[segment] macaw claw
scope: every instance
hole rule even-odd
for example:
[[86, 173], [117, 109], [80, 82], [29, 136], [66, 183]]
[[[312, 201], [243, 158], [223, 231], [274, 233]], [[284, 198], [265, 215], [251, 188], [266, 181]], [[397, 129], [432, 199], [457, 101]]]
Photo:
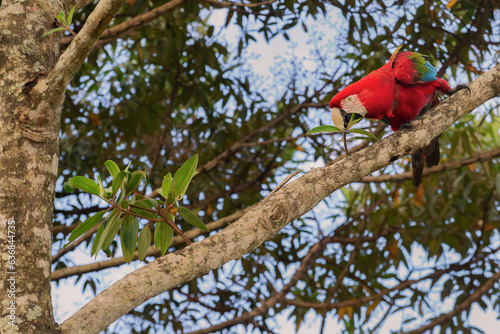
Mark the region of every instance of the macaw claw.
[[415, 126], [410, 122], [407, 122], [403, 123], [400, 127], [401, 130], [414, 130], [415, 128]]
[[470, 95], [471, 91], [467, 84], [458, 84], [457, 86], [449, 90], [446, 94], [450, 96], [454, 94], [460, 90], [467, 89], [469, 92]]

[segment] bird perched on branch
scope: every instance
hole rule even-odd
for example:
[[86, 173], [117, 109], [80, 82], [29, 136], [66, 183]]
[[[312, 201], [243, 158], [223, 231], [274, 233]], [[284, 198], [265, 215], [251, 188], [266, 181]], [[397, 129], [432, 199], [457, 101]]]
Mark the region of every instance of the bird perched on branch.
[[[436, 96], [437, 91], [450, 95], [462, 89], [470, 89], [465, 85], [459, 85], [452, 89], [446, 80], [436, 77], [436, 69], [427, 61], [425, 56], [416, 52], [400, 52], [401, 45], [392, 55], [388, 62], [380, 68], [370, 73], [365, 77], [345, 88], [335, 95], [329, 104], [333, 121], [336, 127], [343, 131], [345, 131], [354, 113], [366, 118], [381, 120], [390, 125], [393, 131], [397, 131], [401, 128], [407, 127], [411, 128], [410, 122], [420, 116], [433, 106], [438, 103]], [[422, 174], [425, 160], [427, 167], [436, 166], [440, 161], [439, 136], [432, 140], [428, 146], [412, 154], [413, 185], [418, 186], [422, 180]]]

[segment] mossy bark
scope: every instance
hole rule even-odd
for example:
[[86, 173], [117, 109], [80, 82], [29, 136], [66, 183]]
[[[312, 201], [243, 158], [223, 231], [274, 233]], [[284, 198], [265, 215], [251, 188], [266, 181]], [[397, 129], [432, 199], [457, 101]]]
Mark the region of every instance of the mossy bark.
[[59, 10], [49, 0], [26, 1], [20, 0], [3, 0], [0, 9], [0, 256], [0, 333], [57, 333], [57, 326], [53, 317], [50, 288], [52, 228], [52, 213], [58, 162], [58, 137], [62, 94], [45, 99], [31, 89], [52, 70], [59, 56], [58, 46], [60, 37], [56, 35], [42, 38], [43, 33], [53, 28], [53, 19]]

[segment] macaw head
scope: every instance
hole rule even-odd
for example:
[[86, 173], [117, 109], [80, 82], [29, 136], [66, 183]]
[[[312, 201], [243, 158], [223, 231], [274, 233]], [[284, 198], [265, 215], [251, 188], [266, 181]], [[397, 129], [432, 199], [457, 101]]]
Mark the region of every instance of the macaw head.
[[338, 129], [342, 131], [346, 131], [348, 125], [354, 113], [355, 118], [363, 117], [367, 114], [367, 110], [362, 101], [356, 89], [355, 84], [347, 87], [334, 96], [332, 100], [330, 101], [329, 106], [331, 110], [331, 116], [334, 124]]

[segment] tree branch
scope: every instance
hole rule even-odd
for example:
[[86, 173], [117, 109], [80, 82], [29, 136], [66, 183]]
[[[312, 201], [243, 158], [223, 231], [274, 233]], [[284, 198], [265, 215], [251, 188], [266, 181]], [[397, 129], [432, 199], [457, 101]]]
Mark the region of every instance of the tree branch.
[[52, 103], [60, 103], [64, 92], [67, 86], [74, 75], [78, 71], [90, 52], [93, 48], [96, 41], [101, 35], [119, 9], [125, 4], [126, 0], [101, 0], [92, 12], [83, 27], [65, 51], [60, 57], [53, 69], [45, 79], [39, 81], [32, 91], [42, 95], [42, 98], [48, 99]]
[[479, 77], [470, 84], [471, 93], [462, 90], [432, 109], [421, 118], [413, 122], [414, 129], [397, 132], [356, 153], [352, 154], [328, 167], [314, 169], [286, 185], [273, 194], [267, 197], [238, 220], [218, 233], [179, 251], [157, 259], [124, 277], [102, 292], [61, 325], [62, 333], [73, 333], [79, 331], [87, 333], [96, 333], [104, 329], [120, 317], [149, 299], [184, 283], [204, 275], [209, 272], [232, 260], [237, 259], [250, 252], [275, 235], [287, 224], [303, 215], [336, 190], [390, 164], [395, 158], [409, 154], [427, 145], [438, 135], [457, 120], [492, 98], [500, 94], [500, 65], [498, 65]]
[[328, 304], [324, 302], [313, 302], [294, 299], [286, 299], [283, 301], [287, 304], [297, 307], [320, 310], [327, 308], [330, 310], [333, 309], [362, 305], [374, 300], [379, 299], [395, 291], [402, 291], [412, 286], [413, 285], [427, 280], [436, 278], [452, 272], [460, 272], [474, 264], [484, 260], [488, 257], [497, 253], [500, 249], [500, 247], [498, 247], [489, 252], [481, 254], [477, 258], [472, 258], [468, 261], [464, 263], [459, 262], [449, 265], [449, 267], [444, 269], [435, 269], [435, 271], [423, 277], [410, 280], [406, 280], [390, 288], [384, 289], [378, 292], [365, 297], [354, 299], [331, 303]]
[[251, 132], [245, 136], [241, 138], [235, 142], [228, 148], [223, 152], [213, 159], [197, 169], [197, 172], [207, 172], [216, 167], [220, 163], [229, 157], [233, 153], [240, 149], [242, 147], [244, 147], [245, 142], [252, 138], [256, 135], [260, 133], [268, 131], [281, 121], [293, 115], [299, 111], [304, 108], [323, 108], [328, 105], [325, 103], [312, 103], [311, 101], [314, 96], [311, 96], [304, 102], [295, 106], [286, 112], [265, 124], [265, 125]]
[[[475, 163], [480, 162], [488, 161], [499, 156], [500, 156], [500, 148], [490, 150], [481, 152], [471, 157], [462, 160], [446, 162], [430, 168], [425, 168], [423, 172], [423, 176], [426, 176], [444, 171], [452, 170]], [[395, 175], [391, 175], [369, 176], [364, 177], [356, 182], [367, 183], [374, 183], [395, 182], [399, 182], [411, 179], [412, 177], [412, 172], [410, 171]]]
[[[103, 32], [95, 46], [97, 48], [101, 47], [113, 41], [118, 38], [126, 35], [140, 27], [145, 25], [169, 11], [179, 6], [188, 0], [172, 0], [147, 12], [140, 14], [133, 18], [109, 28]], [[62, 39], [61, 44], [68, 44], [74, 39], [71, 37], [66, 37]]]
[[481, 286], [475, 290], [475, 292], [465, 299], [465, 301], [460, 304], [455, 306], [454, 310], [448, 313], [442, 314], [436, 319], [432, 321], [428, 324], [417, 329], [406, 332], [402, 332], [402, 334], [416, 334], [425, 332], [428, 330], [432, 330], [435, 326], [441, 325], [450, 320], [464, 311], [470, 308], [472, 303], [480, 299], [489, 290], [493, 288], [495, 283], [500, 280], [500, 270], [499, 270]]

